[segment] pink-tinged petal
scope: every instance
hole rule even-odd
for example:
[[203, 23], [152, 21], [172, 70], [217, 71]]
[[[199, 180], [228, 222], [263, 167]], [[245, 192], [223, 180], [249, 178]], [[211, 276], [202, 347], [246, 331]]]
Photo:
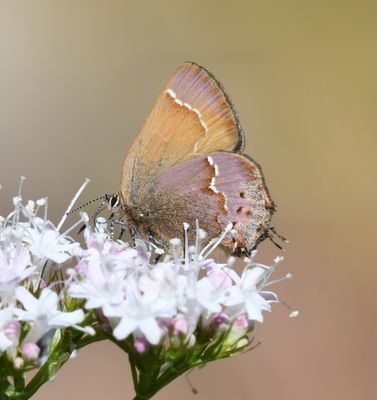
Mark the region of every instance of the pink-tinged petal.
[[219, 268], [215, 269], [212, 269], [208, 274], [208, 278], [216, 287], [220, 289], [224, 289], [228, 288], [232, 286], [232, 280], [228, 273], [225, 271]]
[[113, 334], [116, 339], [121, 340], [122, 340], [126, 338], [133, 332], [138, 328], [138, 324], [136, 320], [127, 317], [123, 317], [113, 331]]
[[11, 321], [5, 326], [4, 331], [5, 335], [11, 340], [14, 341], [18, 341], [21, 331], [21, 324], [18, 322], [20, 321]]
[[76, 266], [74, 268], [77, 273], [82, 274], [87, 273], [88, 268], [87, 261], [85, 260], [80, 260]]
[[20, 286], [16, 289], [15, 293], [17, 300], [21, 302], [25, 309], [32, 312], [38, 308], [38, 301], [27, 289], [22, 286]]
[[161, 338], [162, 332], [162, 331], [154, 317], [150, 317], [140, 321], [139, 326], [140, 330], [142, 331], [148, 341], [152, 344], [158, 344]]

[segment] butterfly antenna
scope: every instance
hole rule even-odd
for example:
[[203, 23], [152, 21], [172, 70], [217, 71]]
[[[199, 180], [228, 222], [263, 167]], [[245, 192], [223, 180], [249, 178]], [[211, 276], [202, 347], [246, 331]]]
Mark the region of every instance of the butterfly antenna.
[[[95, 221], [98, 214], [106, 208], [105, 204], [107, 203], [102, 201], [100, 205], [96, 210], [91, 216], [87, 222], [82, 225], [78, 232], [78, 234], [81, 234], [83, 232], [87, 225], [91, 224]], [[95, 200], [92, 200], [90, 203], [94, 202]], [[79, 209], [85, 206], [84, 204], [82, 207], [78, 208]], [[98, 198], [97, 200], [101, 199], [102, 198]]]
[[89, 219], [89, 223], [93, 223], [96, 219], [99, 213], [103, 211], [106, 207], [104, 202], [103, 201], [100, 205], [92, 215]]
[[[106, 198], [106, 195], [101, 195], [101, 196], [91, 200], [82, 205], [78, 207], [73, 209], [67, 213], [65, 214], [68, 215], [69, 215], [78, 211], [86, 207], [91, 204], [100, 200], [102, 200]], [[101, 205], [102, 207], [102, 204]]]

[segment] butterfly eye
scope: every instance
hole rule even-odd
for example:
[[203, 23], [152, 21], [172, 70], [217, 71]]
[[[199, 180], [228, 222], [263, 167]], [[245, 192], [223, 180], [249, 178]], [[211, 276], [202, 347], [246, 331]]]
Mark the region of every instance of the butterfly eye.
[[109, 205], [111, 209], [114, 209], [118, 207], [119, 205], [119, 196], [118, 194], [114, 194], [110, 196], [109, 197], [107, 200]]

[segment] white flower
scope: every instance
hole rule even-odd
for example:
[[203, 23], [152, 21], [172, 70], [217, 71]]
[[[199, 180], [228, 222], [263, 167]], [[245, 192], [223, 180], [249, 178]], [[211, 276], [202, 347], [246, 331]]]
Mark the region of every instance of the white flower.
[[68, 292], [71, 297], [86, 299], [85, 307], [88, 309], [99, 308], [103, 308], [104, 313], [109, 314], [112, 308], [120, 305], [124, 299], [125, 289], [125, 271], [114, 271], [110, 268], [108, 268], [95, 260], [88, 263], [85, 268], [86, 274], [84, 279], [70, 285]]
[[[264, 267], [256, 266], [252, 268], [245, 268], [241, 278], [236, 281], [236, 285], [229, 288], [226, 294], [226, 299], [223, 303], [228, 306], [233, 307], [232, 311], [239, 315], [245, 312], [247, 313], [249, 320], [254, 320], [259, 322], [263, 322], [263, 318], [262, 311], [271, 311], [271, 301], [279, 301], [275, 293], [261, 290], [257, 287], [258, 283], [262, 281], [268, 270]], [[228, 315], [230, 313], [228, 309]]]
[[223, 310], [221, 304], [223, 299], [223, 295], [224, 289], [220, 287], [215, 285], [209, 278], [206, 277], [201, 279], [197, 282], [196, 289], [196, 296], [197, 300], [202, 307], [210, 312], [215, 313], [219, 313]]
[[126, 271], [139, 265], [136, 260], [140, 257], [136, 249], [130, 248], [128, 244], [119, 244], [107, 238], [103, 243], [92, 241], [88, 244], [88, 250], [83, 254], [83, 258], [89, 262], [96, 262], [100, 263], [107, 268], [116, 272], [119, 271]]
[[142, 333], [151, 344], [158, 344], [161, 338], [163, 331], [158, 323], [157, 318], [168, 318], [174, 316], [175, 308], [163, 301], [159, 300], [159, 290], [149, 290], [142, 293], [137, 286], [137, 282], [132, 279], [128, 283], [126, 294], [126, 299], [119, 309], [112, 312], [108, 317], [120, 317], [120, 320], [113, 332], [114, 336], [119, 340], [126, 338], [132, 333]]
[[26, 342], [36, 342], [51, 330], [70, 326], [79, 329], [84, 329], [77, 326], [84, 318], [84, 314], [82, 310], [77, 310], [70, 312], [63, 312], [58, 309], [59, 300], [57, 294], [48, 288], [43, 289], [38, 299], [36, 298], [25, 288], [21, 286], [16, 289], [16, 295], [17, 299], [23, 306], [25, 310], [19, 309], [15, 309], [14, 312], [17, 316], [19, 320], [30, 322], [32, 326], [25, 339]]
[[13, 302], [14, 298], [14, 292], [19, 282], [25, 279], [31, 275], [35, 269], [35, 266], [32, 266], [29, 252], [25, 247], [17, 248], [17, 249], [9, 245], [6, 253], [0, 248], [0, 303], [5, 304], [9, 304]]
[[159, 302], [164, 301], [175, 308], [181, 308], [186, 301], [188, 288], [188, 279], [177, 267], [174, 263], [169, 263], [159, 262], [150, 269], [147, 273], [149, 275], [142, 274], [139, 279], [139, 287], [143, 292], [152, 291], [157, 291], [159, 294]]
[[79, 243], [72, 242], [58, 232], [51, 222], [43, 220], [35, 217], [33, 226], [26, 230], [24, 241], [29, 244], [32, 255], [42, 260], [45, 259], [49, 259], [59, 264], [64, 262], [71, 258], [79, 246]]

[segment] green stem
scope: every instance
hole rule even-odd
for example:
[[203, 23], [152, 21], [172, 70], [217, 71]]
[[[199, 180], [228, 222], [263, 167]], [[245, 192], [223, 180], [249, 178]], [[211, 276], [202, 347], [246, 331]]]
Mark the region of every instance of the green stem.
[[96, 335], [92, 336], [87, 336], [79, 340], [76, 345], [76, 349], [81, 349], [86, 346], [93, 343], [100, 341], [101, 341], [107, 338], [105, 335], [97, 333]]
[[134, 356], [132, 353], [128, 353], [129, 361], [130, 364], [133, 381], [133, 384], [135, 388], [137, 387], [138, 383], [138, 376], [136, 367], [135, 363]]
[[25, 380], [24, 373], [22, 373], [14, 375], [13, 380], [14, 378], [14, 387], [17, 392], [21, 392], [24, 390], [25, 386]]
[[153, 379], [146, 388], [137, 387], [137, 391], [136, 395], [133, 400], [149, 400], [157, 393], [175, 379], [184, 373], [191, 369], [191, 367], [185, 363], [181, 364], [182, 365], [178, 366], [174, 365], [167, 370], [158, 378], [153, 381]]

